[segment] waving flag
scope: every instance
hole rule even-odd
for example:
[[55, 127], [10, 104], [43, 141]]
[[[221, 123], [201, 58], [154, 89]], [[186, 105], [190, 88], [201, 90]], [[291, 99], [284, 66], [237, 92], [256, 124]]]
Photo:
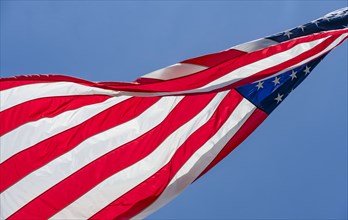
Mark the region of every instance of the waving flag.
[[189, 185], [215, 165], [244, 140], [310, 73], [323, 57], [348, 37], [348, 7], [331, 13], [317, 20], [281, 33], [233, 47], [224, 51], [187, 60], [142, 76], [132, 83], [101, 82], [97, 83], [60, 75], [41, 75], [21, 76], [1, 79], [0, 174], [1, 219], [51, 218], [56, 219], [90, 218], [99, 219], [114, 219], [143, 218], [160, 208], [174, 198]]

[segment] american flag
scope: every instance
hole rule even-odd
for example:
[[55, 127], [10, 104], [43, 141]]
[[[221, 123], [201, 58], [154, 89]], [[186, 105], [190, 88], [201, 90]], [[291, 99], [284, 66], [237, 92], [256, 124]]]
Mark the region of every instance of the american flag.
[[104, 82], [93, 82], [61, 75], [40, 75], [20, 76], [1, 79], [0, 172], [1, 219], [51, 218], [56, 219], [93, 218], [97, 219], [114, 218], [118, 219], [143, 218], [157, 210], [178, 195], [189, 185], [219, 162], [245, 139], [310, 73], [323, 57], [348, 37], [348, 7], [331, 13], [310, 23], [264, 38], [236, 46], [220, 52], [186, 60], [145, 75], [130, 83]]

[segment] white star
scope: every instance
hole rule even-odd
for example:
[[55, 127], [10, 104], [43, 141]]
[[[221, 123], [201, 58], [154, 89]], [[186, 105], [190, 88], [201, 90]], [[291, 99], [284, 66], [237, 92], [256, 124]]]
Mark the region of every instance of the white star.
[[344, 28], [348, 28], [348, 25], [343, 25]]
[[262, 88], [263, 88], [263, 84], [264, 82], [263, 81], [259, 81], [257, 85], [256, 84], [257, 90], [258, 90]]
[[305, 75], [309, 74], [310, 72], [310, 67], [306, 66], [304, 71]]
[[303, 25], [300, 26], [296, 28], [303, 30], [301, 31], [304, 32], [304, 30], [305, 26]]
[[278, 84], [280, 84], [280, 78], [276, 77], [275, 78], [272, 82], [273, 82], [275, 86]]
[[318, 28], [318, 23], [321, 23], [318, 21], [313, 21], [315, 22], [311, 22], [314, 23]]
[[292, 73], [290, 75], [292, 81], [294, 78], [297, 78], [296, 74], [297, 72], [293, 70], [292, 69]]
[[278, 101], [277, 102], [277, 104], [282, 101], [284, 101], [282, 99], [283, 95], [280, 95], [278, 92], [278, 95], [274, 100]]
[[288, 31], [284, 32], [284, 37], [286, 35], [290, 40], [290, 35], [294, 33], [291, 33], [293, 32]]

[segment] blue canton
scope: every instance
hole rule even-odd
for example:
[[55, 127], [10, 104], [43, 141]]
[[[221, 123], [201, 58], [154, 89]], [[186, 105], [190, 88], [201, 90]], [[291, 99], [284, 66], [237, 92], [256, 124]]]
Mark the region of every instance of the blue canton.
[[316, 33], [323, 31], [343, 29], [348, 27], [348, 8], [347, 8], [343, 10], [338, 10], [331, 13], [322, 18], [318, 19], [314, 21], [298, 27], [292, 29], [266, 38], [278, 42], [283, 42], [291, 39]]
[[[268, 114], [269, 114], [293, 91], [309, 74], [314, 68], [326, 55], [320, 57], [298, 67], [268, 79], [239, 87], [236, 90], [242, 95], [256, 106]], [[343, 29], [348, 27], [348, 8], [344, 8], [333, 12], [321, 18], [306, 24], [266, 38], [280, 43], [285, 41], [323, 31]]]
[[280, 74], [276, 76], [262, 81], [258, 81], [254, 83], [246, 85], [236, 88], [237, 91], [256, 106], [268, 114], [270, 114], [290, 93], [308, 76], [311, 71], [326, 55], [320, 57], [301, 66], [296, 68]]

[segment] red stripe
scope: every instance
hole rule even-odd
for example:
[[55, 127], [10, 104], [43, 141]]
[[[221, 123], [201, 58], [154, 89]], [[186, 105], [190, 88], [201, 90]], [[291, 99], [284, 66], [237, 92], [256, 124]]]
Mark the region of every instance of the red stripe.
[[186, 63], [200, 65], [210, 67], [214, 66], [234, 58], [243, 55], [247, 53], [245, 52], [233, 49], [229, 49], [229, 50], [222, 51], [217, 53], [210, 54], [194, 58], [183, 61], [180, 63]]
[[233, 150], [247, 138], [268, 116], [266, 113], [259, 109], [256, 109], [254, 112], [235, 135], [225, 146], [222, 150], [217, 156], [209, 165], [200, 175], [197, 179], [204, 175], [207, 172], [219, 162], [223, 159]]
[[77, 146], [79, 144], [86, 139], [98, 133], [114, 127], [131, 119], [139, 115], [161, 98], [155, 97], [149, 97], [147, 98], [132, 98], [118, 104], [96, 115], [83, 123], [49, 138], [27, 149], [22, 151], [11, 157], [1, 164], [0, 165], [0, 172], [4, 177], [0, 182], [0, 192], [2, 192], [22, 178], [56, 158]]
[[3, 123], [0, 127], [0, 136], [24, 124], [29, 122], [38, 120], [42, 118], [46, 118], [53, 117], [62, 113], [66, 111], [73, 110], [79, 108], [83, 106], [102, 102], [111, 97], [110, 96], [102, 95], [83, 95], [79, 96], [63, 96], [44, 98], [33, 100], [17, 105], [13, 107], [0, 112], [0, 121]]
[[10, 217], [10, 219], [20, 219], [29, 216], [46, 219], [52, 216], [58, 211], [62, 209], [104, 180], [112, 175], [142, 159], [152, 152], [167, 137], [180, 126], [188, 121], [202, 110], [211, 100], [216, 94], [201, 95], [186, 97], [175, 107], [162, 123], [138, 138], [114, 150], [92, 162], [72, 175], [68, 177], [27, 204]]
[[222, 126], [243, 98], [241, 95], [233, 90], [226, 96], [209, 120], [192, 134], [178, 149], [171, 160], [163, 167], [152, 176], [119, 198], [114, 201], [90, 218], [92, 219], [128, 219], [136, 215], [155, 201], [161, 194], [175, 175], [191, 156], [213, 136]]
[[137, 79], [136, 82], [140, 84], [144, 84], [155, 83], [164, 81], [165, 80], [150, 78], [143, 78], [141, 77]]

